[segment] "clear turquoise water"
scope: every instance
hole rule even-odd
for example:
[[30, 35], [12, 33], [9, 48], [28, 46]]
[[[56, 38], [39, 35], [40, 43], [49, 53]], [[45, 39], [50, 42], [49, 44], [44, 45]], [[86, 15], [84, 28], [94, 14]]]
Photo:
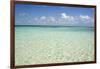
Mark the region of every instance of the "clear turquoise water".
[[85, 27], [42, 27], [26, 26], [15, 26], [15, 64], [18, 65], [22, 65], [39, 64], [55, 63], [72, 62], [76, 62], [93, 61], [94, 59], [94, 33], [93, 28]]

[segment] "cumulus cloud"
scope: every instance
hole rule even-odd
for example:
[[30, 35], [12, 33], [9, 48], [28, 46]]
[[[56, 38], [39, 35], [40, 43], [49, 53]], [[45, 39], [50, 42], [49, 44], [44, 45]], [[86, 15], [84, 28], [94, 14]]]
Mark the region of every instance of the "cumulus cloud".
[[61, 13], [61, 18], [67, 19], [71, 17], [65, 14], [67, 13]]
[[87, 15], [80, 15], [80, 18], [84, 19], [88, 19], [87, 20], [91, 18]]
[[36, 17], [33, 19], [36, 21], [38, 21], [38, 18]]
[[45, 15], [38, 17], [34, 18], [34, 21], [32, 21], [38, 24], [47, 25], [87, 25], [87, 23], [92, 24], [93, 22], [93, 18], [87, 15], [80, 15], [74, 16], [76, 15], [70, 15], [63, 12], [64, 13], [59, 14], [60, 16], [59, 17], [51, 16], [43, 16]]
[[56, 21], [54, 17], [49, 17], [50, 20], [54, 22], [55, 21]]
[[80, 16], [80, 20], [78, 21], [80, 21], [87, 24], [88, 23], [93, 24], [93, 20], [94, 22], [93, 17], [91, 17], [87, 15], [80, 15], [79, 18]]
[[62, 19], [66, 19], [68, 21], [72, 21], [76, 18], [74, 16], [68, 15], [65, 13], [61, 13], [61, 17]]
[[41, 16], [40, 19], [44, 20], [45, 18], [46, 20], [46, 16]]

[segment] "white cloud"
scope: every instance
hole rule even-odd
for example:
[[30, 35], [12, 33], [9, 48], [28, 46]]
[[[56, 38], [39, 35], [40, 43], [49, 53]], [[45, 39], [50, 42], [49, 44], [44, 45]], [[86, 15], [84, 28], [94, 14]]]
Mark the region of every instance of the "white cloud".
[[25, 16], [27, 14], [23, 12], [24, 13], [19, 13], [19, 16]]
[[36, 17], [33, 19], [36, 21], [38, 21], [38, 18]]
[[90, 24], [94, 23], [93, 22], [93, 18], [87, 15], [76, 15], [78, 16], [72, 15], [67, 15], [66, 13], [62, 13], [61, 12], [60, 17], [48, 16], [42, 16], [34, 18], [34, 21], [33, 22], [37, 23], [35, 24], [49, 25], [76, 25], [74, 24], [79, 25], [77, 24], [82, 25], [87, 25], [87, 23]]
[[75, 17], [70, 15], [68, 15], [65, 13], [61, 13], [61, 18], [66, 19], [68, 21], [74, 21]]
[[71, 17], [65, 14], [67, 13], [61, 13], [61, 18], [67, 19]]
[[55, 18], [53, 17], [49, 17], [50, 21], [54, 21], [53, 22], [55, 21]]
[[91, 17], [87, 15], [80, 15], [79, 18], [80, 16], [80, 21], [87, 24], [88, 23], [93, 24], [93, 17]]
[[41, 16], [40, 19], [42, 20], [46, 19], [46, 16]]
[[84, 19], [88, 19], [87, 20], [91, 18], [87, 15], [80, 15], [80, 18]]
[[74, 21], [75, 19], [75, 17], [74, 16], [70, 16], [69, 20], [70, 18], [70, 21]]

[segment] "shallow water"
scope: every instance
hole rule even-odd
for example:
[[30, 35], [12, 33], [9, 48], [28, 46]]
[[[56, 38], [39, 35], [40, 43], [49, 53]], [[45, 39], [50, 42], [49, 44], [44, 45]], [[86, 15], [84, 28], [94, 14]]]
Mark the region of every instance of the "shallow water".
[[93, 61], [94, 59], [94, 33], [93, 28], [87, 27], [42, 27], [26, 26], [15, 26], [15, 65], [22, 65], [39, 64], [55, 63], [72, 62], [76, 62]]

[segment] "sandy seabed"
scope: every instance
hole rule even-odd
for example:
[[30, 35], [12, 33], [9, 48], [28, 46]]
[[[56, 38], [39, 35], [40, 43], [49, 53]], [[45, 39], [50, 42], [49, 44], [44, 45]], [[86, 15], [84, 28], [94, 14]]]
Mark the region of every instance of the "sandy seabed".
[[71, 30], [67, 28], [44, 28], [32, 27], [28, 28], [24, 27], [16, 27], [15, 30], [15, 65], [27, 65], [40, 64], [57, 63], [72, 62], [76, 62], [93, 61], [94, 59], [94, 32], [90, 30], [89, 31], [85, 29], [85, 31], [83, 30]]

